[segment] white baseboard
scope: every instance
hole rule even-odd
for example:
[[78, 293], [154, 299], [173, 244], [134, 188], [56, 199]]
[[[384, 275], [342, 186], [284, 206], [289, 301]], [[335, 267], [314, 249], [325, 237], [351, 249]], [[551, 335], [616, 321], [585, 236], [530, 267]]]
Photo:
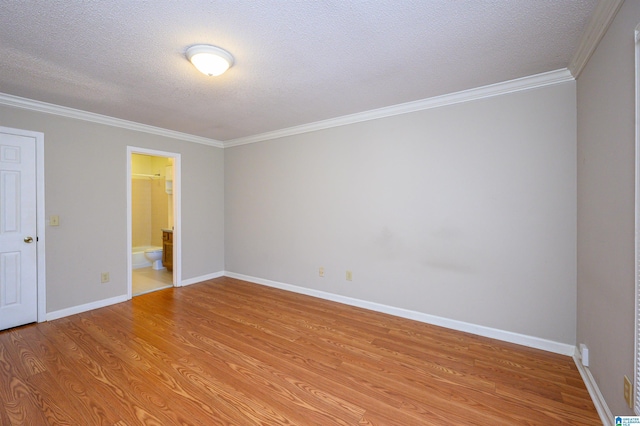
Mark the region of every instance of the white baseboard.
[[588, 367], [584, 366], [581, 361], [578, 348], [576, 347], [573, 357], [575, 363], [589, 393], [602, 422], [604, 426], [614, 426], [614, 418], [601, 392], [600, 391], [596, 382]]
[[[273, 281], [227, 271], [217, 272], [180, 281], [180, 286], [186, 286], [221, 277], [226, 276], [284, 290], [371, 310], [456, 330], [470, 333], [499, 340], [569, 356], [575, 356], [576, 346], [507, 331], [441, 317], [419, 312], [321, 291]], [[128, 296], [123, 295], [47, 313], [46, 320], [48, 321], [126, 301]]]
[[[123, 302], [128, 300], [127, 295], [123, 295], [115, 297], [72, 307], [52, 312], [46, 313], [46, 321], [49, 321], [80, 313], [95, 309], [96, 309]], [[220, 277], [226, 274], [222, 271], [201, 276], [181, 281], [180, 286], [185, 286]]]
[[574, 356], [576, 346], [540, 338], [492, 328], [409, 310], [325, 292], [240, 274], [225, 270], [224, 275], [233, 278], [307, 295], [388, 314], [421, 322], [470, 333], [503, 341], [543, 350], [568, 356]]
[[50, 321], [72, 315], [92, 310], [127, 301], [127, 295], [123, 295], [114, 297], [93, 302], [64, 309], [47, 313], [46, 316], [46, 320]]
[[225, 276], [225, 272], [224, 271], [221, 271], [217, 272], [201, 276], [188, 279], [184, 280], [181, 281], [180, 286], [186, 286], [198, 283], [200, 283], [200, 282]]

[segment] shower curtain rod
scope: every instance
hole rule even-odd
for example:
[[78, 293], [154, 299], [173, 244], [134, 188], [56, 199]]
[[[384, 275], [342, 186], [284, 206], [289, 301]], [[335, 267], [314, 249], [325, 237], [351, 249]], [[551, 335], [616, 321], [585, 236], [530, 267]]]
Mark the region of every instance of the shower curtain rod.
[[137, 177], [142, 177], [157, 178], [161, 177], [160, 173], [156, 174], [144, 174], [132, 173], [132, 176]]

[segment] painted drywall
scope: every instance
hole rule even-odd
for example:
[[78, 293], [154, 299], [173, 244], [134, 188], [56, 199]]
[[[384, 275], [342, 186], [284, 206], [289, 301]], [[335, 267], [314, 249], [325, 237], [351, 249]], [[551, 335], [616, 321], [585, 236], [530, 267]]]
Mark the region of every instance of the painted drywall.
[[589, 347], [590, 370], [613, 415], [632, 414], [623, 399], [623, 375], [634, 376], [634, 302], [635, 296], [634, 273], [634, 197], [635, 161], [634, 30], [640, 21], [640, 2], [626, 1], [577, 81], [578, 159], [578, 245], [577, 339]]
[[[43, 132], [45, 137], [45, 215], [60, 215], [60, 227], [46, 227], [47, 313], [112, 298], [127, 294], [127, 161], [127, 145], [182, 154], [182, 279], [184, 280], [222, 271], [224, 266], [224, 156], [223, 149], [140, 132], [16, 108], [0, 106], [0, 126]], [[100, 273], [104, 271], [110, 272], [110, 283], [100, 284]]]
[[[225, 154], [225, 269], [231, 272], [373, 302], [569, 344], [575, 344], [576, 298], [576, 150], [575, 81], [531, 90], [226, 149]], [[346, 269], [353, 272], [353, 281], [345, 280]], [[318, 267], [324, 267], [325, 277], [319, 277]]]

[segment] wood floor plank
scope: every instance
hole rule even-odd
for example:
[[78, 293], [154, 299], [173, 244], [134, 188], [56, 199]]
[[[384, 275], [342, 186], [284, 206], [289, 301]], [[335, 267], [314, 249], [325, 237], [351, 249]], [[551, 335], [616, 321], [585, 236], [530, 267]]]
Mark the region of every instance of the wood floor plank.
[[29, 425], [31, 424], [36, 425], [40, 424], [44, 425], [49, 424], [43, 410], [33, 406], [29, 400], [29, 396], [23, 396], [16, 399], [8, 401], [3, 401], [3, 407], [7, 415], [8, 422], [7, 425], [17, 426], [20, 425]]
[[[105, 344], [114, 343], [122, 353], [130, 356], [119, 357], [127, 364], [124, 369], [135, 369], [138, 364], [144, 367], [144, 376], [149, 382], [154, 384], [153, 395], [157, 403], [166, 405], [175, 421], [179, 421], [183, 424], [199, 421], [205, 424], [224, 424], [233, 420], [235, 416], [231, 414], [237, 411], [235, 407], [231, 407], [227, 404], [218, 403], [215, 407], [202, 398], [194, 397], [194, 395], [209, 395], [212, 400], [222, 392], [222, 396], [226, 399], [232, 399], [233, 391], [225, 393], [221, 389], [225, 385], [218, 382], [206, 382], [201, 379], [193, 380], [195, 373], [184, 368], [167, 369], [165, 364], [169, 358], [158, 348], [147, 342], [144, 337], [139, 335], [129, 340], [126, 344], [113, 337], [109, 337], [106, 329], [102, 329], [87, 318], [88, 314], [82, 314], [82, 324], [86, 333], [93, 336], [97, 340]], [[151, 392], [148, 388], [145, 392]]]
[[[171, 424], [174, 420], [164, 416], [162, 412], [156, 408], [155, 404], [135, 389], [136, 384], [145, 371], [138, 371], [138, 375], [127, 376], [124, 371], [111, 368], [100, 353], [103, 348], [98, 344], [93, 348], [87, 345], [86, 350], [73, 339], [74, 335], [66, 328], [79, 317], [68, 318], [41, 325], [47, 326], [47, 337], [63, 350], [66, 356], [74, 363], [77, 373], [100, 392], [103, 399], [110, 403], [117, 403], [120, 410], [135, 424], [156, 425]], [[81, 417], [84, 414], [78, 413]]]
[[[256, 385], [255, 389], [265, 388], [287, 396], [288, 400], [301, 410], [315, 407], [334, 414], [334, 419], [338, 420], [341, 417], [360, 417], [363, 411], [359, 407], [353, 406], [340, 398], [332, 397], [330, 386], [320, 387], [315, 387], [310, 383], [320, 383], [322, 378], [304, 368], [298, 367], [292, 364], [282, 363], [282, 358], [264, 347], [244, 338], [234, 331], [226, 332], [230, 329], [220, 331], [207, 335], [191, 333], [192, 337], [198, 339], [202, 346], [209, 348], [208, 359], [216, 359], [222, 369], [229, 358], [233, 360], [232, 368], [237, 372], [241, 372], [245, 380]], [[326, 419], [321, 423], [328, 424], [332, 420]], [[307, 413], [311, 415], [316, 413]]]
[[133, 344], [138, 338], [132, 339], [125, 343], [110, 335], [108, 330], [102, 328], [88, 318], [89, 314], [82, 314], [82, 324], [84, 331], [90, 334], [97, 340], [106, 345], [113, 344], [119, 351], [120, 359], [132, 369], [144, 369], [148, 379], [155, 384], [158, 397], [171, 401], [175, 410], [182, 413], [185, 417], [206, 419], [210, 417], [224, 417], [223, 413], [202, 400], [193, 396], [203, 392], [202, 388], [195, 387], [191, 381], [185, 379], [184, 375], [177, 371], [166, 369], [162, 362], [159, 349], [149, 345], [152, 349], [146, 353], [139, 345]]
[[0, 332], [0, 424], [72, 425], [344, 425], [550, 425], [591, 425], [602, 424], [572, 358], [306, 296], [224, 277], [181, 288], [172, 288], [136, 297], [131, 301], [53, 321]]
[[[265, 401], [270, 399], [270, 395], [275, 394], [282, 396], [291, 405], [295, 404], [300, 407], [313, 407], [304, 404], [291, 392], [284, 388], [267, 374], [262, 372], [266, 367], [256, 368], [258, 362], [252, 359], [248, 365], [237, 357], [237, 353], [231, 353], [215, 348], [195, 356], [181, 359], [179, 364], [173, 362], [167, 355], [159, 353], [156, 348], [151, 347], [145, 342], [138, 338], [139, 346], [146, 346], [149, 353], [161, 358], [166, 363], [186, 374], [185, 368], [189, 368], [189, 374], [199, 376], [200, 380], [206, 378], [210, 381], [221, 381], [230, 385], [240, 382], [252, 385], [251, 399], [255, 402], [259, 401], [265, 407], [270, 406], [276, 409], [279, 401], [275, 400], [275, 404], [265, 404]], [[215, 379], [208, 371], [211, 370], [215, 370]], [[287, 417], [292, 420], [294, 419], [287, 413]]]
[[62, 353], [42, 335], [36, 327], [23, 330], [24, 339], [28, 341], [34, 352], [46, 367], [46, 372], [36, 377], [37, 381], [31, 380], [35, 388], [46, 388], [55, 384], [56, 388], [50, 389], [49, 394], [62, 393], [68, 395], [75, 410], [85, 414], [85, 423], [95, 425], [112, 425], [121, 417], [103, 404], [101, 395], [79, 378], [75, 371], [71, 369], [75, 365], [67, 363]]
[[[216, 382], [224, 375], [227, 383], [234, 383], [236, 379], [230, 377], [225, 370], [230, 370], [225, 363], [225, 358], [219, 359], [214, 352], [204, 350], [205, 346], [199, 339], [205, 338], [197, 333], [199, 322], [191, 323], [189, 330], [184, 330], [181, 335], [182, 338], [189, 337], [197, 341], [198, 345], [190, 343], [188, 347], [197, 348], [200, 356], [205, 355], [207, 358], [206, 363], [206, 367], [200, 366], [187, 360], [187, 355], [182, 354], [180, 371], [185, 375], [185, 365], [191, 369], [191, 377], [196, 377], [192, 372], [197, 371], [199, 375], [198, 382], [208, 389], [212, 387], [219, 386], [219, 384], [214, 385], [211, 383], [206, 384], [203, 379], [206, 375], [206, 369], [214, 367], [216, 372], [216, 377], [208, 376], [209, 380]], [[160, 357], [164, 357], [158, 347], [154, 347], [150, 342], [144, 340], [139, 336], [135, 338], [141, 348], [142, 347], [147, 350], [153, 356]], [[287, 420], [284, 418], [278, 418], [275, 413], [269, 413], [269, 408], [263, 405], [261, 408], [254, 410], [257, 412], [261, 411], [266, 416], [270, 418], [272, 423], [277, 420], [277, 424], [284, 424]], [[239, 398], [233, 395], [233, 391], [227, 389], [221, 399], [232, 401]], [[256, 398], [256, 391], [252, 392], [253, 405], [257, 405]], [[153, 324], [158, 324], [163, 321], [160, 318]], [[270, 383], [271, 389], [266, 390], [272, 390], [274, 384]], [[236, 358], [233, 365], [238, 362]], [[223, 392], [219, 388], [217, 392]], [[189, 321], [194, 320], [189, 317]], [[171, 352], [172, 350], [165, 346]], [[186, 340], [181, 341], [186, 342]]]

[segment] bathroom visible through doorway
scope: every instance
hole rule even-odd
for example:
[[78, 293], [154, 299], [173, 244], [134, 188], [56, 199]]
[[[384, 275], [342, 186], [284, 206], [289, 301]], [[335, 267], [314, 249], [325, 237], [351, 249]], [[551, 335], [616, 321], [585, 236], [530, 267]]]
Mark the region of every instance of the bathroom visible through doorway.
[[173, 286], [179, 283], [179, 230], [179, 184], [179, 155], [171, 153], [128, 147], [128, 249], [129, 279], [128, 298]]

